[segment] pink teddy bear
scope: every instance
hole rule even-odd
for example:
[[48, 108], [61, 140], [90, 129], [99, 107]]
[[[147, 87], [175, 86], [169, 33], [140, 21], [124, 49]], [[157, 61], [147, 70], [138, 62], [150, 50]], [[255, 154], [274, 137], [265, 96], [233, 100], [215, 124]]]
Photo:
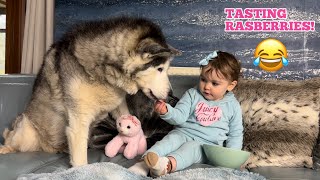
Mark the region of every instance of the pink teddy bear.
[[132, 159], [137, 155], [142, 155], [147, 149], [147, 144], [146, 139], [143, 132], [140, 121], [134, 116], [130, 115], [123, 115], [116, 120], [117, 129], [119, 133], [116, 137], [114, 137], [110, 142], [109, 141], [105, 147], [105, 152], [106, 156], [111, 157], [112, 157], [116, 156], [118, 152], [123, 154], [127, 159]]

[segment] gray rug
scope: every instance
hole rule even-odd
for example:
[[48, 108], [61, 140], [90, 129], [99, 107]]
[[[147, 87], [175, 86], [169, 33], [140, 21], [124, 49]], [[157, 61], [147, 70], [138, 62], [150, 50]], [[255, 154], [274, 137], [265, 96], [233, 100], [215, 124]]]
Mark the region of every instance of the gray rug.
[[[100, 163], [96, 163], [84, 166], [72, 168], [66, 170], [56, 171], [52, 173], [32, 174], [25, 174], [18, 177], [18, 180], [77, 180], [152, 180], [152, 178], [143, 176], [137, 175], [129, 171], [125, 168], [119, 165], [113, 163], [107, 162]], [[205, 180], [213, 180], [211, 179], [220, 180], [265, 180], [266, 178], [258, 174], [250, 172], [231, 169], [225, 168], [199, 168], [195, 169], [191, 169], [177, 172], [170, 174], [157, 178], [157, 180], [184, 180], [188, 179]]]

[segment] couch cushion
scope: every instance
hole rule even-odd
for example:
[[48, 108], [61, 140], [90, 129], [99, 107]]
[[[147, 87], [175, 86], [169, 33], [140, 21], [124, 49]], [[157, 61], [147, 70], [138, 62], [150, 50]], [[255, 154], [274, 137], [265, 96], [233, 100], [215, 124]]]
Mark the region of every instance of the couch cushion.
[[312, 167], [312, 152], [318, 138], [319, 126], [319, 99], [320, 78], [301, 81], [263, 80], [241, 80], [235, 93], [242, 106], [245, 127], [244, 148], [252, 153], [248, 162], [247, 167], [266, 166], [299, 167]]
[[[320, 170], [320, 133], [319, 131], [318, 139], [316, 144], [314, 148], [313, 155], [313, 168], [316, 170]], [[320, 123], [320, 111], [319, 113], [319, 125]], [[320, 91], [319, 92], [320, 94]]]
[[[15, 179], [22, 174], [37, 173], [49, 173], [55, 171], [63, 170], [67, 169], [71, 167], [69, 161], [69, 155], [64, 153], [58, 154], [54, 154], [42, 152], [29, 152], [25, 153], [16, 153], [0, 155], [0, 179], [4, 179], [8, 180]], [[132, 160], [128, 160], [121, 155], [117, 155], [117, 156], [111, 159], [105, 156], [104, 151], [98, 150], [88, 149], [88, 163], [103, 162], [111, 162], [119, 164], [127, 168], [133, 165], [139, 158], [139, 156]]]
[[[48, 165], [56, 161], [58, 161], [65, 158], [66, 154], [52, 154], [41, 152], [31, 152], [29, 153], [16, 153], [0, 155], [0, 169], [1, 179], [5, 179], [9, 180], [11, 179], [15, 179], [21, 174], [23, 174], [37, 171], [40, 168], [46, 165]], [[55, 169], [51, 169], [52, 172]]]
[[35, 80], [35, 76], [31, 75], [0, 75], [0, 131], [0, 143], [3, 143], [4, 140], [2, 136], [2, 133], [6, 127], [11, 127], [12, 122], [18, 114], [19, 114], [24, 110], [25, 106], [30, 99], [34, 80]]
[[250, 169], [250, 173], [251, 172], [257, 173], [265, 177], [269, 180], [289, 180], [287, 179], [296, 180], [307, 180], [305, 179], [312, 180], [319, 180], [319, 172], [311, 169], [303, 168], [293, 168], [275, 167], [258, 167], [260, 168], [256, 168]]

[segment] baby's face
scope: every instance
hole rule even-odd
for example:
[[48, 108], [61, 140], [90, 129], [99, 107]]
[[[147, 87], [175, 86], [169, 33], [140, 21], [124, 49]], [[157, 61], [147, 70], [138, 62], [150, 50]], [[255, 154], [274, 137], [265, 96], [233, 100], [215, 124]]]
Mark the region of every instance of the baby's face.
[[219, 72], [218, 71], [218, 74], [216, 70], [213, 70], [211, 75], [210, 76], [206, 76], [202, 70], [200, 77], [199, 88], [202, 95], [208, 100], [212, 100], [214, 101], [221, 100], [224, 96], [227, 91], [231, 91], [234, 87], [233, 83], [228, 80]]

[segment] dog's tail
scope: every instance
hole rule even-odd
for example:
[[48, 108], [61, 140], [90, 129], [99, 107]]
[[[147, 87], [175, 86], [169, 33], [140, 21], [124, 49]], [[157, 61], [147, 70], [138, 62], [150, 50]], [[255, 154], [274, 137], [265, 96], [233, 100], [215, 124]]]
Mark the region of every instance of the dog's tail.
[[8, 138], [8, 136], [10, 132], [8, 128], [5, 128], [4, 132], [3, 133], [3, 137], [4, 139]]
[[88, 144], [89, 148], [96, 149], [104, 149], [106, 144], [114, 138], [118, 133], [115, 122], [115, 120], [109, 114], [109, 116], [102, 120], [98, 121], [92, 123], [90, 128], [89, 139]]
[[[23, 120], [24, 116], [23, 112], [22, 114], [18, 115], [14, 121], [12, 125], [12, 129], [15, 129], [18, 124]], [[6, 139], [9, 137], [10, 133], [12, 133], [12, 131], [7, 128], [5, 128], [5, 129], [2, 135], [3, 135], [3, 138]]]

